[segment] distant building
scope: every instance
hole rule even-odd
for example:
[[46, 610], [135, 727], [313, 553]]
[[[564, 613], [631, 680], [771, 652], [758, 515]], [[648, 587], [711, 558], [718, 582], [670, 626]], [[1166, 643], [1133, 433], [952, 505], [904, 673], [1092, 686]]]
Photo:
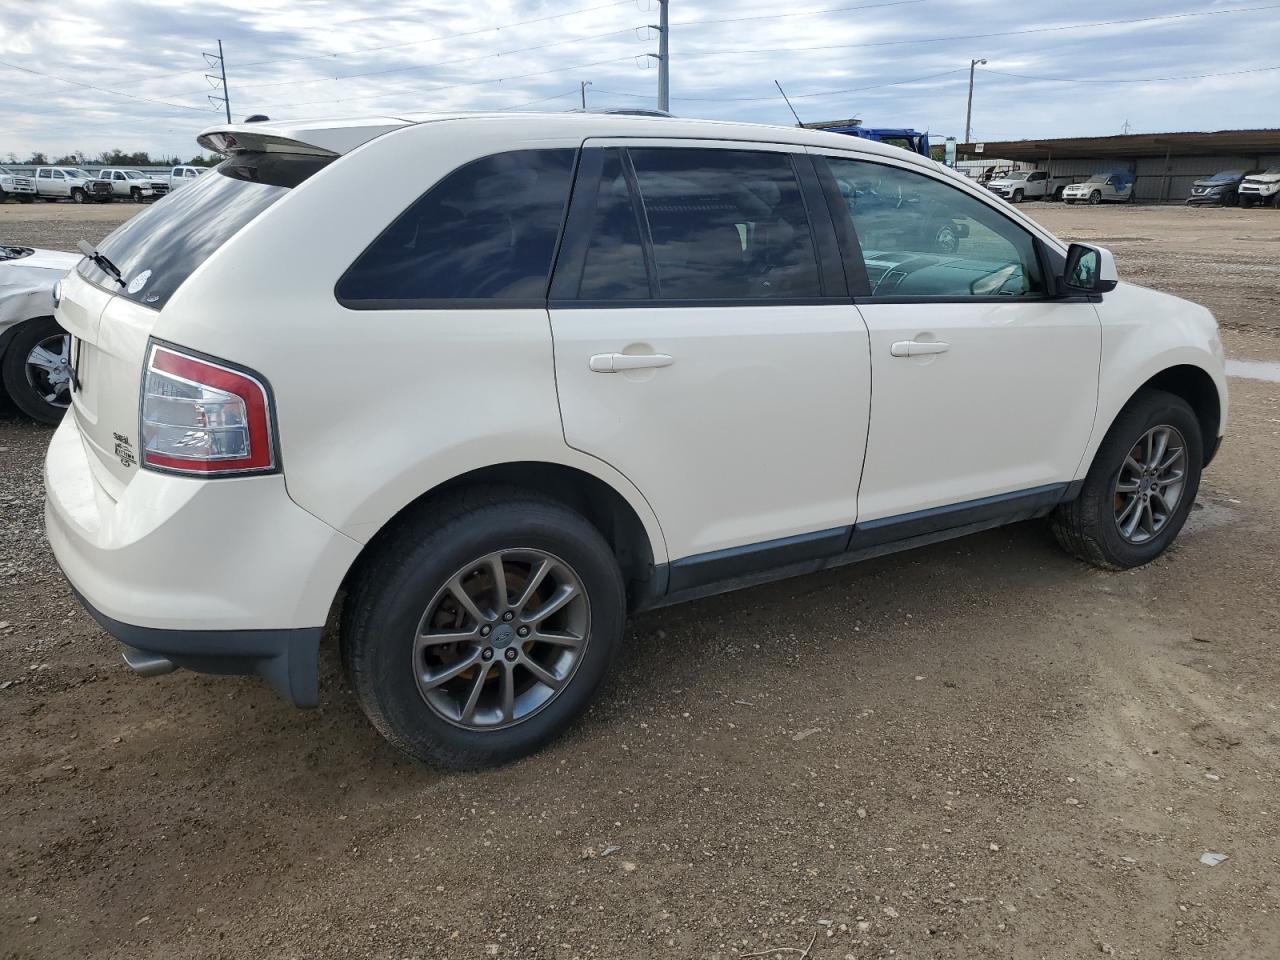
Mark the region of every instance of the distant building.
[[959, 144], [957, 155], [967, 161], [981, 161], [987, 157], [1033, 165], [1038, 169], [1046, 170], [1053, 176], [1069, 176], [1080, 181], [1097, 172], [1124, 169], [1136, 175], [1136, 200], [1150, 202], [1181, 202], [1187, 198], [1193, 181], [1227, 169], [1261, 169], [1280, 163], [1280, 128], [1205, 132], [1183, 132], [1011, 141]]

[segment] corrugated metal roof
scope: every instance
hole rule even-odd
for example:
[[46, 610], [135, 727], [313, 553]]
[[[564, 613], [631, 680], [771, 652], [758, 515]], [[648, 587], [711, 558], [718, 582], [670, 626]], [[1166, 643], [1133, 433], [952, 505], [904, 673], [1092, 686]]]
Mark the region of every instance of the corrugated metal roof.
[[1280, 129], [1231, 130], [1206, 132], [1174, 132], [1091, 137], [1002, 141], [985, 141], [983, 154], [974, 153], [974, 144], [958, 145], [958, 154], [970, 157], [995, 156], [1012, 160], [1031, 160], [1080, 158], [1133, 158], [1147, 156], [1190, 156], [1210, 153], [1236, 155], [1280, 153]]

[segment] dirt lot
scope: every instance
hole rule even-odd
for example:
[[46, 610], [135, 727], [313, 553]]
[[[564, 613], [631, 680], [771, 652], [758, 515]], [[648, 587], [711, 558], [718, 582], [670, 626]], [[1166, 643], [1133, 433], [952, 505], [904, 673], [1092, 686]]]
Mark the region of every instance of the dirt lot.
[[[620, 667], [593, 713], [565, 740], [539, 756], [496, 772], [450, 777], [419, 769], [389, 750], [363, 720], [328, 650], [319, 710], [293, 711], [253, 678], [135, 677], [67, 590], [42, 539], [40, 466], [49, 431], [0, 415], [0, 957], [352, 957], [729, 958], [812, 943], [811, 958], [1274, 958], [1280, 938], [1279, 729], [1280, 384], [1234, 379], [1230, 433], [1176, 549], [1149, 568], [1107, 575], [1067, 559], [1038, 522], [645, 616], [632, 625]], [[1095, 238], [1115, 249], [1123, 276], [1208, 303], [1220, 316], [1231, 356], [1280, 361], [1280, 212], [1071, 207], [1027, 205], [1062, 236]], [[0, 239], [70, 248], [81, 235], [94, 240], [133, 208], [23, 207], [0, 205]], [[1197, 862], [1206, 850], [1230, 856], [1214, 869]]]

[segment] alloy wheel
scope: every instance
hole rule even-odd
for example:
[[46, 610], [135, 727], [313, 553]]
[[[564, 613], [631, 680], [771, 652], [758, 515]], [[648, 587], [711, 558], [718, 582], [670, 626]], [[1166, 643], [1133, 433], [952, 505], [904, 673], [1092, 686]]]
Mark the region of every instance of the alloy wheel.
[[1128, 453], [1117, 475], [1113, 492], [1115, 522], [1122, 537], [1130, 543], [1143, 543], [1159, 535], [1174, 515], [1184, 491], [1187, 462], [1187, 448], [1182, 434], [1170, 425], [1158, 425], [1147, 430]]
[[32, 390], [46, 402], [56, 407], [67, 408], [70, 403], [71, 369], [70, 356], [70, 335], [63, 333], [57, 333], [41, 340], [29, 351], [25, 366], [26, 378]]
[[590, 604], [580, 577], [566, 562], [542, 550], [515, 547], [482, 556], [457, 571], [435, 595], [419, 623], [414, 637], [412, 666], [418, 690], [429, 708], [444, 720], [465, 729], [491, 731], [523, 722], [546, 707], [567, 685], [581, 663], [590, 637]]

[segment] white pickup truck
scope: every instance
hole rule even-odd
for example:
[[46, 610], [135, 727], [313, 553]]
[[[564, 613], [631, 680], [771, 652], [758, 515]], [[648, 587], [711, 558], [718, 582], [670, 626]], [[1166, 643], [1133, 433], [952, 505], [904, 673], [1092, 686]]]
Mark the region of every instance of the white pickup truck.
[[110, 167], [99, 169], [96, 179], [108, 183], [114, 197], [123, 198], [130, 198], [136, 202], [159, 197], [169, 192], [169, 180], [162, 176], [155, 177], [146, 175], [136, 169]]
[[110, 201], [113, 197], [109, 183], [98, 184], [89, 172], [77, 167], [61, 167], [43, 166], [37, 168], [34, 180], [37, 195], [44, 200], [52, 202], [61, 199], [70, 199], [75, 202], [82, 203], [90, 200]]
[[1060, 199], [1064, 190], [1071, 182], [1070, 177], [1052, 177], [1045, 171], [1027, 171], [1023, 170], [1006, 172], [987, 181], [986, 188], [1014, 204], [1026, 199]]
[[0, 167], [0, 203], [6, 201], [10, 196], [14, 196], [23, 202], [32, 202], [36, 194], [35, 184], [32, 177], [14, 173], [4, 167]]
[[194, 182], [194, 180], [205, 172], [207, 168], [192, 166], [181, 165], [173, 167], [168, 178], [170, 190], [175, 190], [187, 184]]
[[1248, 175], [1241, 181], [1237, 193], [1241, 208], [1269, 204], [1280, 209], [1280, 165], [1272, 165], [1262, 172]]

